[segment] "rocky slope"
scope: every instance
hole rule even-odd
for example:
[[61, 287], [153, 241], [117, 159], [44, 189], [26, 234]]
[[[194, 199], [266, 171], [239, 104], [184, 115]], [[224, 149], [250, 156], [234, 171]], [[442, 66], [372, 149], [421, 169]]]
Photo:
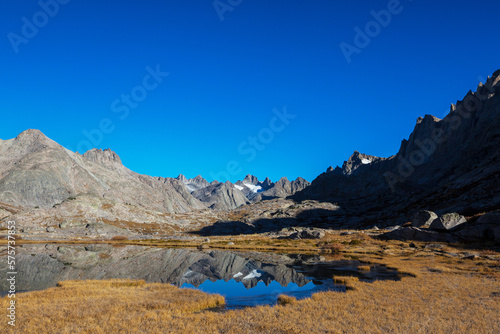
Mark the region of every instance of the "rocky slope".
[[290, 182], [285, 176], [275, 183], [273, 183], [269, 186], [267, 190], [258, 193], [252, 198], [252, 202], [257, 202], [263, 200], [277, 198], [285, 198], [294, 194], [304, 189], [310, 185], [308, 181], [300, 177]]
[[274, 183], [267, 177], [264, 181], [259, 181], [258, 178], [252, 175], [248, 175], [241, 181], [237, 181], [235, 184], [239, 190], [243, 192], [250, 201], [254, 203], [263, 200], [267, 200], [275, 198], [285, 198], [294, 194], [310, 185], [310, 183], [304, 179], [300, 177], [291, 182], [285, 177], [282, 178], [275, 183]]
[[37, 130], [27, 130], [20, 134], [15, 139], [0, 141], [0, 202], [26, 209], [37, 207], [44, 208], [49, 208], [79, 194], [91, 194], [123, 203], [130, 203], [147, 209], [172, 213], [177, 212], [186, 212], [198, 209], [204, 209], [205, 205], [194, 198], [190, 194], [180, 182], [174, 179], [156, 178], [135, 173], [123, 166], [117, 154], [109, 150], [102, 151], [94, 149], [82, 155], [70, 151], [48, 138]]
[[192, 195], [199, 200], [207, 205], [209, 208], [217, 210], [229, 210], [234, 209], [241, 206], [249, 203], [247, 197], [238, 189], [231, 183], [228, 181], [224, 183], [218, 183], [210, 185], [204, 188], [199, 189], [193, 192]]
[[[196, 177], [191, 179], [187, 179], [184, 175], [180, 174], [176, 179], [182, 182], [186, 187], [189, 192], [193, 192], [199, 189], [202, 189], [211, 185], [211, 184], [200, 175], [196, 176]], [[217, 181], [213, 181], [214, 184], [218, 183]]]
[[295, 196], [297, 200], [312, 199], [334, 202], [347, 210], [347, 217], [339, 218], [338, 223], [351, 219], [362, 223], [366, 226], [389, 221], [405, 222], [415, 213], [423, 209], [431, 210], [437, 213], [456, 212], [468, 215], [500, 209], [500, 149], [500, 69], [483, 84], [479, 85], [476, 92], [469, 91], [462, 100], [451, 106], [449, 114], [442, 120], [428, 114], [418, 119], [414, 129], [407, 140], [403, 140], [398, 153], [388, 158], [380, 158], [366, 155], [356, 152], [344, 163], [342, 168], [330, 168], [314, 180], [310, 186]]

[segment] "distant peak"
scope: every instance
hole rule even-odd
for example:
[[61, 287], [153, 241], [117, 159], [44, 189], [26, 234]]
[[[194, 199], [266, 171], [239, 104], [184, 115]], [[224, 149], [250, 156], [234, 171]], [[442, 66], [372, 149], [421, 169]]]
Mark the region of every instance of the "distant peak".
[[176, 177], [176, 179], [184, 183], [188, 180], [187, 179], [183, 174], [178, 174], [180, 175]]
[[258, 178], [250, 174], [249, 174], [243, 179], [243, 183], [244, 182], [255, 185], [259, 182]]
[[16, 139], [21, 140], [28, 138], [29, 139], [38, 139], [47, 138], [40, 130], [36, 129], [29, 129], [20, 133], [16, 138]]
[[14, 139], [18, 145], [29, 147], [30, 151], [36, 150], [43, 149], [50, 146], [51, 147], [59, 146], [60, 145], [51, 140], [46, 136], [39, 130], [35, 129], [29, 129], [22, 132]]
[[423, 117], [418, 117], [417, 122], [417, 124], [424, 123], [432, 123], [442, 121], [439, 118], [429, 114], [427, 114]]
[[270, 177], [266, 177], [264, 181], [262, 183], [263, 186], [267, 188], [271, 187], [272, 185], [272, 181], [268, 178]]
[[43, 133], [38, 129], [28, 129], [24, 131], [19, 134], [18, 136], [29, 135], [43, 135]]
[[115, 152], [110, 149], [109, 148], [104, 150], [95, 148], [83, 153], [83, 157], [93, 162], [99, 163], [102, 165], [108, 166], [110, 163], [113, 164], [122, 164], [120, 157]]
[[492, 76], [493, 77], [489, 78], [485, 84], [487, 86], [492, 87], [496, 87], [496, 86], [500, 81], [500, 69], [496, 71], [495, 71]]
[[285, 177], [281, 177], [276, 183], [276, 184], [281, 185], [288, 183], [289, 183], [289, 182], [288, 178], [284, 176]]

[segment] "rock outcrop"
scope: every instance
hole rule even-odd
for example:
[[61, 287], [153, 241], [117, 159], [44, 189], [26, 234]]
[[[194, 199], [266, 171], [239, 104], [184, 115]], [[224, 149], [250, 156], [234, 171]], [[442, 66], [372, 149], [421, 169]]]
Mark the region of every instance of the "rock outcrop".
[[185, 185], [189, 192], [193, 192], [197, 190], [202, 189], [209, 186], [211, 184], [200, 175], [196, 176], [196, 177], [191, 179], [187, 179], [184, 175], [180, 174], [176, 179], [180, 181], [181, 183]]
[[414, 216], [411, 220], [412, 226], [417, 228], [424, 227], [429, 227], [434, 220], [439, 217], [434, 213], [435, 212], [425, 210], [421, 210], [423, 211], [420, 211], [416, 214]]
[[70, 151], [48, 138], [37, 130], [26, 130], [13, 140], [0, 141], [0, 202], [21, 207], [25, 209], [37, 207], [44, 208], [49, 208], [79, 194], [92, 194], [102, 198], [110, 198], [119, 202], [136, 204], [149, 209], [166, 212], [188, 212], [193, 210], [206, 208], [203, 204], [194, 198], [187, 192], [179, 181], [172, 179], [156, 178], [135, 173], [123, 166], [118, 155], [110, 150], [100, 150], [94, 149], [82, 155]]
[[449, 213], [443, 215], [438, 218], [434, 219], [434, 220], [429, 227], [434, 230], [441, 231], [447, 231], [452, 230], [463, 224], [467, 222], [467, 221], [464, 216], [462, 216], [456, 213]]
[[263, 200], [267, 200], [277, 198], [285, 198], [293, 195], [311, 185], [308, 181], [300, 177], [290, 182], [286, 177], [282, 177], [281, 179], [274, 183], [267, 177], [262, 183], [255, 176], [247, 175], [243, 181], [239, 181], [235, 184], [247, 197], [253, 203]]
[[231, 183], [228, 180], [227, 182], [214, 184], [194, 191], [192, 195], [199, 200], [204, 203], [210, 208], [216, 210], [230, 210], [249, 203], [247, 197]]
[[[498, 148], [500, 143], [500, 69], [474, 92], [469, 91], [464, 98], [451, 107], [448, 115], [443, 120], [427, 114], [419, 118], [412, 133], [407, 140], [403, 140], [398, 153], [388, 158], [377, 158], [356, 152], [344, 163], [343, 168], [329, 169], [314, 180], [311, 185], [293, 197], [297, 200], [312, 199], [337, 203], [348, 211], [349, 216], [359, 217], [360, 221], [359, 225], [368, 227], [381, 222], [390, 222], [394, 224], [403, 224], [414, 214], [422, 210], [431, 210], [439, 214], [454, 212], [467, 216], [500, 209], [500, 152]], [[335, 223], [341, 224], [346, 218], [339, 218]]]

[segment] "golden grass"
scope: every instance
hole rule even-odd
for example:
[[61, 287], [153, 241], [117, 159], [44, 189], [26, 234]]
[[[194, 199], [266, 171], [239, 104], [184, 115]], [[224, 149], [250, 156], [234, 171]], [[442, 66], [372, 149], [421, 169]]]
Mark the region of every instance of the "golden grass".
[[[402, 281], [378, 281], [366, 284], [351, 276], [335, 276], [333, 281], [347, 285], [347, 293], [325, 292], [316, 294], [311, 298], [298, 301], [288, 296], [280, 296], [279, 304], [284, 306], [251, 308], [220, 313], [207, 310], [223, 303], [222, 297], [162, 284], [147, 284], [142, 281], [77, 281], [61, 282], [57, 288], [17, 295], [18, 314], [16, 332], [7, 327], [5, 319], [0, 324], [0, 332], [13, 333], [241, 333], [472, 333], [500, 333], [500, 265], [498, 261], [486, 259], [464, 259], [451, 257], [445, 253], [463, 251], [445, 243], [437, 253], [425, 248], [425, 243], [415, 242], [416, 247], [410, 249], [407, 244], [397, 241], [379, 241], [361, 235], [341, 237], [337, 235], [331, 235], [321, 241], [274, 240], [249, 236], [211, 238], [210, 248], [224, 248], [230, 239], [237, 249], [261, 247], [320, 249], [327, 243], [343, 243], [342, 255], [356, 258], [364, 263], [359, 269], [368, 269], [377, 263], [400, 270]], [[498, 251], [478, 250], [486, 255], [498, 256]], [[0, 308], [5, 310], [8, 298], [1, 298]], [[117, 240], [117, 247], [124, 244]], [[362, 240], [361, 244], [357, 242], [351, 240]]]
[[356, 268], [360, 271], [367, 272], [368, 272], [372, 269], [371, 268], [369, 265], [361, 265]]
[[[0, 325], [0, 332], [5, 333], [137, 333], [146, 333], [168, 331], [170, 321], [187, 314], [192, 314], [205, 309], [217, 307], [224, 304], [224, 297], [217, 295], [208, 295], [195, 290], [185, 289], [179, 289], [171, 285], [158, 283], [148, 284], [141, 280], [109, 280], [105, 281], [66, 281], [58, 283], [58, 287], [45, 290], [20, 294], [16, 295], [17, 318], [15, 330], [3, 320]], [[2, 309], [7, 308], [8, 298], [4, 296], [1, 300]]]
[[[437, 333], [500, 333], [500, 299], [497, 295], [500, 290], [499, 279], [488, 275], [427, 272], [425, 267], [419, 267], [423, 263], [418, 261], [412, 266], [420, 268], [418, 277], [405, 277], [400, 281], [377, 281], [373, 283], [364, 283], [352, 277], [335, 277], [335, 281], [346, 283], [350, 288], [346, 293], [330, 292], [317, 293], [311, 298], [298, 301], [288, 296], [280, 296], [280, 306], [272, 307], [265, 306], [222, 313], [206, 311], [223, 303], [223, 297], [204, 294], [193, 290], [179, 289], [165, 284], [147, 284], [142, 281], [80, 281], [61, 282], [60, 287], [18, 295], [18, 333], [227, 333]], [[392, 259], [392, 264], [402, 264], [409, 259]], [[7, 298], [2, 298], [0, 308], [5, 309]], [[473, 266], [465, 265], [465, 270], [472, 270]], [[8, 329], [2, 332], [13, 333]], [[0, 328], [6, 326], [5, 320]]]
[[298, 300], [294, 297], [286, 295], [280, 295], [277, 300], [278, 305], [284, 306], [296, 303], [297, 301]]

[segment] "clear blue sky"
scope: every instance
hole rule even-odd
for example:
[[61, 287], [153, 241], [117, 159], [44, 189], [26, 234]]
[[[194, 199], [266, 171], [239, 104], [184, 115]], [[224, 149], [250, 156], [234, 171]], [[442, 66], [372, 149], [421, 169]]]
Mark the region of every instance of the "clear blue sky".
[[[0, 12], [1, 43], [0, 138], [8, 139], [29, 128], [37, 128], [56, 141], [75, 151], [93, 146], [114, 149], [130, 169], [144, 174], [172, 177], [182, 173], [191, 178], [199, 174], [210, 180], [220, 171], [229, 171], [232, 182], [250, 173], [262, 179], [268, 176], [273, 180], [286, 176], [291, 179], [301, 176], [311, 180], [331, 165], [342, 164], [354, 150], [378, 156], [389, 156], [396, 153], [403, 138], [407, 138], [419, 116], [430, 113], [442, 118], [451, 103], [477, 87], [481, 76], [485, 78], [499, 68], [498, 17], [499, 1], [453, 1], [401, 0], [399, 7], [390, 1], [351, 0], [219, 1], [219, 14], [210, 0], [129, 0], [119, 1], [73, 0], [47, 9], [54, 17], [43, 14], [37, 1], [5, 1]], [[355, 27], [365, 30], [367, 23], [372, 37], [369, 42], [357, 40], [359, 48], [348, 63], [340, 46], [341, 42], [355, 46]], [[371, 12], [389, 9], [393, 11], [389, 24], [374, 25]], [[295, 115], [284, 128], [273, 112], [275, 108], [282, 112], [284, 105], [289, 114]], [[159, 85], [147, 74], [158, 66], [162, 74]], [[85, 130], [95, 135], [93, 144], [83, 135]], [[106, 131], [102, 136], [95, 134], [102, 122]], [[120, 100], [133, 92], [138, 100]], [[250, 144], [248, 136], [257, 137], [257, 143]]]

